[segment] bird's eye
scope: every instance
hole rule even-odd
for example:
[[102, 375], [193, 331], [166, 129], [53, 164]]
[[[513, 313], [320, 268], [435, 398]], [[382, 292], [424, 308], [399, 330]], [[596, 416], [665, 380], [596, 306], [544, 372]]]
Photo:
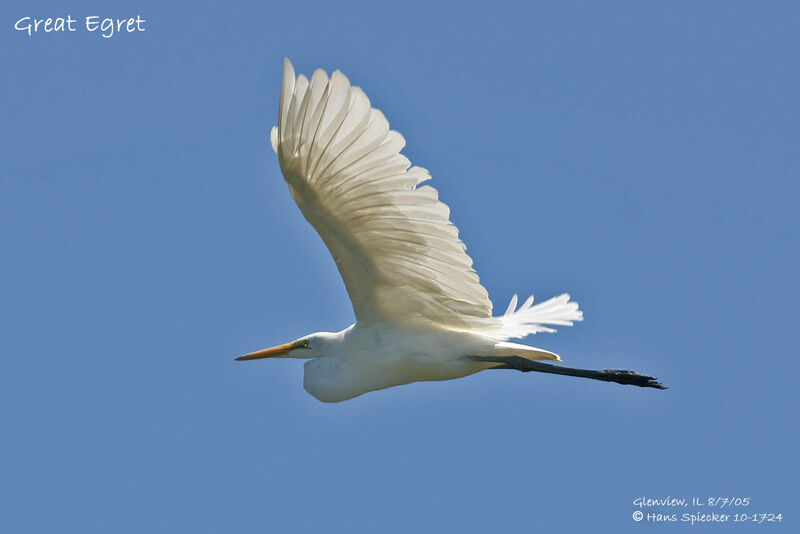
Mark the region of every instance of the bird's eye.
[[303, 340], [302, 345], [303, 348], [309, 348], [310, 346], [310, 342], [307, 340]]

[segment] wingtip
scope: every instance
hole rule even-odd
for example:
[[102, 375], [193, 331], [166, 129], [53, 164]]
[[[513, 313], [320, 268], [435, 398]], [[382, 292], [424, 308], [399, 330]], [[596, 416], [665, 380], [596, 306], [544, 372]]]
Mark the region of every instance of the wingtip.
[[292, 62], [290, 61], [288, 57], [284, 57], [283, 72], [284, 79], [289, 78], [294, 79], [295, 73]]
[[275, 153], [278, 153], [278, 128], [277, 126], [273, 126], [270, 132], [270, 143]]
[[331, 82], [340, 83], [338, 84], [347, 83], [347, 88], [349, 91], [350, 82], [349, 78], [341, 71], [337, 69], [338, 70], [334, 70], [330, 77]]

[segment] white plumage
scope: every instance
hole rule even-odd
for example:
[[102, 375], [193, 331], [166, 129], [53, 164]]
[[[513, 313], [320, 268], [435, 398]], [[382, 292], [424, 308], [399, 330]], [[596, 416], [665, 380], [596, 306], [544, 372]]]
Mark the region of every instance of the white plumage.
[[[400, 152], [406, 144], [403, 135], [389, 128], [389, 123], [380, 111], [371, 107], [369, 100], [360, 88], [352, 86], [341, 72], [335, 71], [330, 78], [321, 70], [316, 70], [309, 83], [304, 76], [295, 77], [291, 63], [286, 59], [281, 98], [279, 124], [270, 135], [285, 178], [296, 202], [306, 218], [317, 230], [333, 255], [350, 296], [358, 324], [365, 325], [384, 320], [418, 320], [456, 329], [479, 329], [497, 338], [518, 337], [546, 329], [539, 324], [531, 324], [528, 333], [520, 330], [530, 323], [513, 314], [498, 318], [491, 318], [492, 304], [458, 235], [458, 230], [449, 220], [449, 208], [438, 199], [438, 192], [431, 186], [421, 184], [431, 178], [426, 169], [414, 166]], [[582, 319], [576, 303], [571, 303], [568, 313], [552, 317], [556, 325]], [[517, 312], [530, 317], [530, 301]], [[551, 316], [541, 313], [537, 320], [550, 324]], [[505, 328], [515, 333], [506, 335]]]
[[317, 230], [333, 256], [350, 297], [357, 322], [343, 332], [311, 334], [292, 343], [250, 354], [240, 359], [282, 356], [309, 359], [305, 367], [305, 388], [322, 401], [337, 402], [373, 390], [420, 380], [439, 380], [456, 378], [499, 365], [498, 361], [476, 361], [473, 357], [542, 359], [557, 360], [555, 353], [506, 341], [539, 332], [553, 332], [547, 325], [570, 325], [583, 318], [577, 304], [564, 294], [533, 306], [532, 295], [518, 308], [515, 294], [504, 316], [492, 317], [492, 303], [476, 272], [454, 225], [449, 221], [449, 208], [439, 200], [437, 190], [423, 183], [431, 178], [426, 169], [412, 165], [401, 152], [406, 142], [401, 134], [392, 130], [382, 112], [372, 107], [365, 93], [337, 70], [329, 78], [323, 70], [316, 70], [310, 80], [301, 75], [296, 77], [291, 62], [285, 60], [278, 126], [271, 131], [271, 141], [292, 196], [308, 221]]

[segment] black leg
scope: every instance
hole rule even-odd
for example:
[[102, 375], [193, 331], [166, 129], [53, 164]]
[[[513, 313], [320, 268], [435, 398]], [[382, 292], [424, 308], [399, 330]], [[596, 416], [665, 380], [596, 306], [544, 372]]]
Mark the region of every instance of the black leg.
[[668, 389], [653, 377], [642, 375], [630, 370], [593, 370], [572, 368], [532, 361], [517, 356], [505, 357], [481, 356], [466, 356], [470, 360], [485, 362], [496, 362], [500, 365], [491, 368], [494, 369], [513, 369], [525, 372], [533, 371], [581, 377], [630, 385], [663, 389]]

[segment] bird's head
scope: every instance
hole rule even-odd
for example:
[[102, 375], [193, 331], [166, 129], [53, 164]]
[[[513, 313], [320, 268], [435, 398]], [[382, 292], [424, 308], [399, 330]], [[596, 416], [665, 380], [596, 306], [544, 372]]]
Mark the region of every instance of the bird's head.
[[238, 361], [242, 361], [267, 358], [285, 358], [306, 359], [324, 357], [326, 350], [333, 341], [336, 334], [325, 332], [320, 332], [305, 336], [294, 341], [247, 354], [235, 359]]

